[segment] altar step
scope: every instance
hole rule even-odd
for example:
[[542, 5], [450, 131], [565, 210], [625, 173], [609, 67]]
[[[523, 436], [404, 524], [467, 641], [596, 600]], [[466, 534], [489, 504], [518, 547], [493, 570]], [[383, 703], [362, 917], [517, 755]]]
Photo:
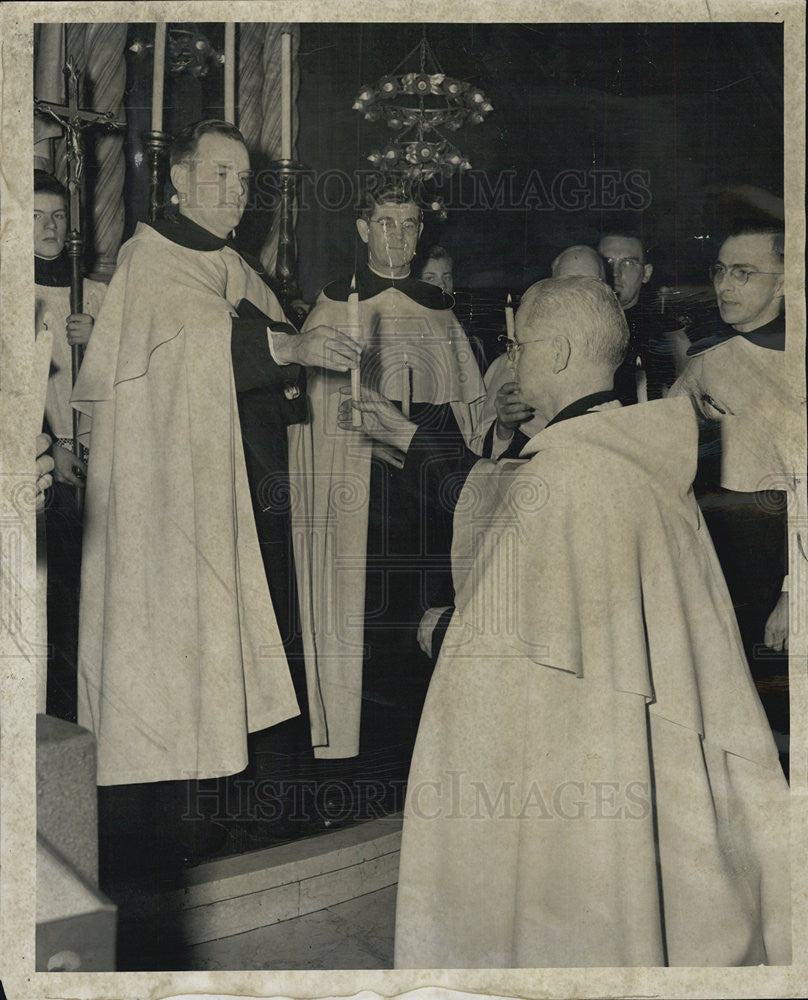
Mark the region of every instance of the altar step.
[[393, 885], [309, 914], [237, 935], [189, 947], [178, 954], [178, 966], [195, 971], [238, 970], [288, 970], [389, 969], [393, 967], [395, 910], [397, 886]]
[[119, 935], [118, 970], [179, 968], [189, 948], [306, 916], [393, 886], [397, 883], [402, 817], [396, 814], [324, 834], [228, 858], [214, 860], [182, 872], [182, 884], [146, 889], [134, 882], [113, 897], [119, 908]]

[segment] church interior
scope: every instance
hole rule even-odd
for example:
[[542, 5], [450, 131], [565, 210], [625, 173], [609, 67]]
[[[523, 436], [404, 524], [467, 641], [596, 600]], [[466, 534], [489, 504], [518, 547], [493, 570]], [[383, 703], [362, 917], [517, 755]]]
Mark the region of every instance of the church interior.
[[[356, 232], [357, 200], [362, 180], [396, 159], [417, 183], [425, 210], [418, 252], [439, 244], [453, 261], [454, 313], [469, 339], [481, 374], [504, 349], [506, 298], [515, 305], [567, 246], [593, 246], [614, 218], [638, 220], [654, 271], [646, 293], [671, 330], [699, 328], [716, 310], [707, 268], [716, 258], [720, 233], [735, 215], [783, 222], [784, 107], [783, 28], [779, 23], [667, 23], [169, 23], [37, 24], [34, 42], [34, 166], [69, 186], [80, 215], [82, 277], [109, 285], [120, 249], [142, 223], [175, 215], [167, 152], [171, 137], [201, 119], [224, 119], [241, 129], [250, 158], [250, 193], [234, 246], [257, 261], [290, 320], [299, 326], [326, 284], [356, 273], [365, 249]], [[189, 857], [171, 854], [155, 865], [155, 840], [142, 834], [143, 801], [96, 794], [93, 738], [76, 721], [80, 538], [73, 527], [72, 540], [47, 552], [49, 661], [37, 727], [38, 877], [38, 969], [390, 968], [398, 850], [409, 764], [429, 675], [404, 679], [396, 689], [363, 690], [359, 754], [299, 771], [270, 729], [251, 738], [260, 779], [307, 781], [323, 815], [318, 824], [255, 834], [248, 824], [223, 822], [226, 836]], [[406, 160], [402, 125], [389, 129], [379, 93], [406, 74], [459, 81], [482, 109], [425, 136], [434, 143]], [[789, 718], [787, 661], [780, 655], [756, 681], [787, 767]], [[98, 843], [98, 806], [112, 810], [120, 834], [109, 821]], [[74, 185], [71, 161], [78, 140], [82, 170]], [[429, 97], [425, 108], [444, 112], [443, 97]], [[71, 104], [66, 64], [76, 71]]]

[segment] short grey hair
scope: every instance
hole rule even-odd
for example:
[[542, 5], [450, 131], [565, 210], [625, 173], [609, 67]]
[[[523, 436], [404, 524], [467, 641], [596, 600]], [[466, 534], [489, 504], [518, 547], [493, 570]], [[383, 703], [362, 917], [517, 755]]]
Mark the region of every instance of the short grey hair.
[[629, 341], [629, 331], [623, 310], [614, 292], [603, 282], [591, 277], [566, 276], [544, 279], [535, 283], [524, 294], [519, 312], [526, 311], [526, 327], [547, 333], [563, 335], [591, 361], [616, 369], [623, 360]]

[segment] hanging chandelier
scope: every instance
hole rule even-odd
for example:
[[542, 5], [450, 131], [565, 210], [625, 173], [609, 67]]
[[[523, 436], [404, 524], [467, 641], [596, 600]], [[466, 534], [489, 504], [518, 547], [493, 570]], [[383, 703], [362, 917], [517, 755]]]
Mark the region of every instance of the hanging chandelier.
[[[195, 29], [186, 29], [171, 27], [167, 35], [167, 58], [166, 65], [169, 73], [176, 75], [187, 73], [196, 78], [206, 77], [210, 70], [222, 65], [224, 61], [224, 53], [217, 50], [204, 34]], [[153, 50], [153, 43], [137, 39], [128, 49], [137, 57], [144, 56], [149, 50]]]
[[[455, 131], [467, 124], [480, 124], [493, 108], [482, 90], [466, 82], [447, 76], [440, 67], [424, 32], [421, 41], [402, 61], [391, 74], [381, 77], [374, 86], [363, 86], [352, 106], [369, 121], [384, 121], [390, 129], [399, 133], [397, 138], [382, 148], [372, 150], [367, 159], [380, 170], [400, 174], [414, 181], [425, 181], [437, 176], [447, 177], [470, 169], [471, 164], [465, 156], [440, 130]], [[417, 58], [419, 67], [416, 71], [400, 72], [408, 62]]]

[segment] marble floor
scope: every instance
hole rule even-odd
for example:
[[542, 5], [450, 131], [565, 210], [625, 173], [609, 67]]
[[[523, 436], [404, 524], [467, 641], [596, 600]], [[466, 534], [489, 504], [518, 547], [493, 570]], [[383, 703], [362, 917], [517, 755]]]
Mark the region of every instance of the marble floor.
[[254, 970], [383, 969], [392, 967], [396, 886], [391, 886], [309, 914], [244, 933], [189, 947], [176, 956], [177, 967], [189, 970]]

